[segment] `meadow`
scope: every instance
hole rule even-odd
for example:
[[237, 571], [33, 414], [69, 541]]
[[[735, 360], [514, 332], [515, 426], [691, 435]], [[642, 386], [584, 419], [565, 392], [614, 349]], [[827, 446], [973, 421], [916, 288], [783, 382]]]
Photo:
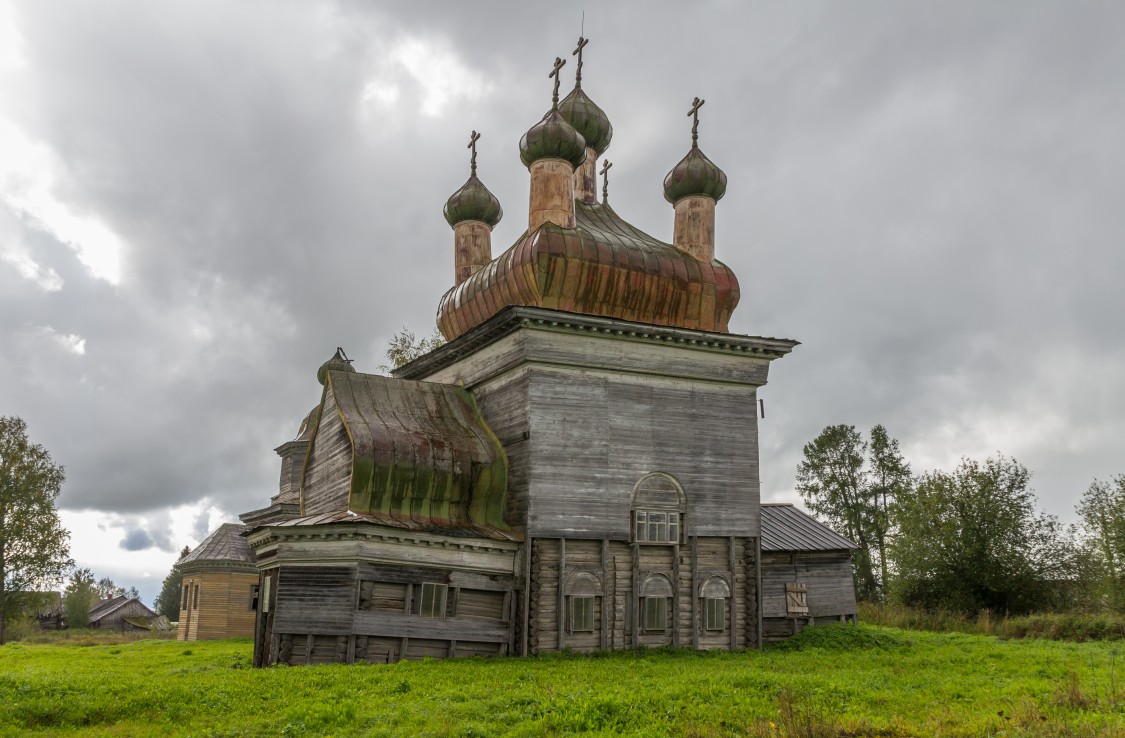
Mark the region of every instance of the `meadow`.
[[807, 630], [789, 642], [760, 651], [731, 654], [664, 650], [583, 656], [565, 654], [529, 659], [427, 661], [380, 665], [250, 668], [251, 645], [248, 641], [192, 642], [149, 640], [115, 643], [14, 643], [0, 647], [0, 735], [166, 736], [368, 735], [377, 736], [732, 736], [829, 738], [851, 736], [1125, 736], [1125, 677], [1119, 642], [1065, 642], [1033, 639], [1007, 640], [977, 634], [916, 632], [869, 625], [833, 625]]

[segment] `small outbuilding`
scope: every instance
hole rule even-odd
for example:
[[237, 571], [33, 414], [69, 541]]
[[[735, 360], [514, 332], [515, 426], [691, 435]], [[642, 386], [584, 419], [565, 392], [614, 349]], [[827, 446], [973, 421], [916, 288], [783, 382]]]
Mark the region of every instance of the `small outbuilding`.
[[208, 536], [199, 546], [182, 559], [176, 565], [183, 577], [177, 638], [181, 640], [194, 640], [254, 636], [256, 599], [259, 579], [252, 552], [242, 534], [245, 530], [245, 526], [226, 522]]
[[142, 620], [146, 622], [151, 619], [156, 617], [156, 613], [145, 605], [139, 598], [119, 595], [98, 601], [91, 609], [89, 615], [89, 627], [102, 629], [123, 631], [139, 629], [132, 621]]
[[766, 503], [761, 505], [761, 569], [763, 640], [769, 642], [784, 640], [800, 631], [805, 626], [841, 621], [855, 622], [857, 609], [852, 568], [852, 553], [858, 546], [792, 505]]

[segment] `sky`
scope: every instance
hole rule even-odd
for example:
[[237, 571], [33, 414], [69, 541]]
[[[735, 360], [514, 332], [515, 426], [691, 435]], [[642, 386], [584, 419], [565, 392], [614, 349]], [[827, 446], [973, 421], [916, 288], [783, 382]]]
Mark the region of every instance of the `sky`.
[[342, 345], [361, 371], [379, 372], [389, 338], [402, 327], [430, 334], [438, 301], [453, 280], [453, 239], [441, 206], [468, 176], [468, 133], [480, 130], [479, 174], [507, 212], [492, 236], [497, 255], [526, 229], [529, 176], [518, 157], [518, 139], [549, 108], [552, 61], [564, 56], [564, 94], [573, 80], [572, 50], [585, 22], [583, 87], [614, 123], [610, 199], [619, 214], [649, 234], [671, 241], [673, 210], [662, 196], [662, 178], [690, 147], [690, 101], [701, 96], [700, 146], [728, 174], [728, 192], [717, 208], [716, 253], [739, 276], [743, 292], [731, 332], [797, 339], [802, 345], [771, 367], [761, 438], [763, 500], [791, 501], [802, 446], [828, 424], [885, 425], [917, 473], [1003, 452], [1027, 466], [1043, 508], [1067, 522], [1091, 480], [1125, 473], [1125, 43], [1125, 4], [1117, 2], [644, 2], [581, 4], [315, 1], [49, 2], [0, 0], [0, 415], [18, 415], [68, 474], [58, 503], [77, 563], [153, 599], [183, 545], [194, 546], [216, 525], [267, 504], [279, 481], [275, 447], [291, 438], [319, 395], [315, 369]]

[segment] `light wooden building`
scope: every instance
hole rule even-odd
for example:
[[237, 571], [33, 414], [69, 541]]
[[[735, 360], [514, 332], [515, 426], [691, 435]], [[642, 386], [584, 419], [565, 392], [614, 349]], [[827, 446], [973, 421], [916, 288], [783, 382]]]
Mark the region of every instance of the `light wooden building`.
[[198, 640], [253, 636], [254, 632], [259, 578], [252, 552], [244, 536], [245, 527], [239, 524], [227, 523], [222, 525], [175, 565], [183, 576], [177, 637], [181, 640]]
[[553, 106], [520, 140], [521, 160], [531, 173], [528, 230], [494, 259], [490, 233], [503, 214], [499, 203], [478, 178], [474, 136], [470, 178], [446, 203], [445, 215], [453, 230], [454, 280], [438, 306], [438, 325], [448, 343], [396, 370], [393, 378], [357, 373], [340, 349], [318, 372], [322, 400], [303, 422], [298, 445], [282, 447], [282, 491], [267, 508], [243, 516], [260, 576], [261, 594], [255, 638], [255, 665], [397, 660], [468, 655], [528, 655], [567, 649], [582, 651], [657, 646], [733, 649], [760, 647], [763, 636], [762, 540], [758, 447], [758, 389], [766, 384], [770, 365], [796, 347], [796, 341], [728, 333], [728, 321], [740, 298], [737, 277], [715, 257], [715, 204], [726, 192], [726, 175], [698, 148], [698, 98], [693, 104], [692, 146], [663, 182], [676, 219], [670, 244], [644, 233], [618, 215], [608, 203], [606, 179], [597, 198], [598, 161], [613, 137], [609, 120], [577, 84], [560, 103], [556, 60]]

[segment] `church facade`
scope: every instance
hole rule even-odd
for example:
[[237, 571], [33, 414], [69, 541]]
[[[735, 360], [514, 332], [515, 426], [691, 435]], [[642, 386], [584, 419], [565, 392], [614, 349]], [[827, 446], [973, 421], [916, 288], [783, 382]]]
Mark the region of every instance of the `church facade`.
[[[255, 665], [354, 662], [471, 655], [529, 655], [565, 649], [580, 651], [658, 646], [737, 649], [763, 645], [763, 604], [777, 595], [763, 590], [763, 520], [759, 486], [758, 397], [772, 364], [794, 349], [796, 341], [730, 334], [726, 327], [740, 295], [734, 272], [715, 258], [715, 205], [725, 194], [726, 176], [698, 147], [698, 99], [692, 104], [692, 147], [665, 179], [665, 196], [676, 212], [672, 243], [661, 242], [624, 221], [597, 192], [598, 160], [613, 138], [610, 121], [581, 88], [581, 39], [574, 91], [559, 101], [560, 60], [555, 60], [552, 108], [520, 141], [521, 159], [531, 174], [528, 229], [511, 247], [493, 259], [490, 235], [503, 210], [477, 176], [474, 131], [470, 179], [449, 200], [444, 213], [454, 232], [454, 284], [438, 306], [438, 325], [448, 343], [385, 376], [356, 372], [341, 350], [320, 368], [321, 399], [304, 420], [297, 438], [276, 449], [282, 459], [281, 487], [269, 506], [242, 516], [259, 575], [255, 633]], [[802, 593], [781, 616], [795, 624], [855, 617], [854, 591], [837, 566], [825, 588], [786, 581]], [[787, 539], [823, 526], [804, 516]], [[794, 526], [795, 517], [774, 515], [778, 525]], [[809, 570], [797, 568], [782, 576], [800, 580]], [[835, 536], [846, 557], [852, 544]]]

